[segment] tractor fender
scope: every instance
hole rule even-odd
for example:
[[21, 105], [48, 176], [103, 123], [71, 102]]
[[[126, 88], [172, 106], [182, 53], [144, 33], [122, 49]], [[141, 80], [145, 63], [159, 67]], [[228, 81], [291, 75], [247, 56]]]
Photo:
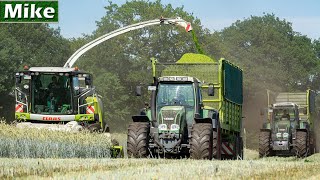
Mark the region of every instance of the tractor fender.
[[147, 117], [149, 116], [143, 115], [136, 115], [132, 116], [132, 118], [133, 122], [150, 122], [149, 118]]
[[212, 125], [215, 130], [218, 126], [219, 128], [219, 123], [217, 119], [207, 118], [195, 118], [194, 120], [196, 124], [201, 123], [205, 123], [212, 124]]
[[260, 129], [260, 132], [271, 132], [271, 129], [267, 129], [263, 128], [264, 129]]

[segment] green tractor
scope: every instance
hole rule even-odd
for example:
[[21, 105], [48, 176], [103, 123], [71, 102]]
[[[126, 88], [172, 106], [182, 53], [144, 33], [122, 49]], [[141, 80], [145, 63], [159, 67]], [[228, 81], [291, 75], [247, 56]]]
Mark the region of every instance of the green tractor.
[[267, 120], [260, 131], [259, 144], [259, 157], [272, 156], [292, 156], [305, 157], [315, 152], [314, 145], [315, 144], [313, 132], [314, 121], [316, 116], [315, 109], [315, 95], [314, 91], [309, 90], [305, 93], [281, 93], [277, 94], [275, 101], [267, 110], [267, 112], [262, 111], [262, 115], [266, 115], [264, 120]]
[[[223, 118], [219, 115], [226, 112], [205, 105], [209, 103], [216, 103], [221, 105], [226, 99], [222, 98], [221, 91], [219, 91], [221, 81], [216, 83], [206, 83], [197, 78], [197, 75], [202, 78], [199, 74], [193, 73], [187, 76], [184, 72], [186, 67], [195, 68], [194, 64], [183, 63], [183, 67], [176, 64], [166, 65], [167, 68], [161, 71], [162, 76], [156, 77], [156, 61], [152, 60], [154, 71], [154, 83], [147, 88], [151, 93], [150, 107], [148, 106], [138, 115], [132, 116], [133, 122], [128, 126], [127, 153], [129, 157], [152, 157], [156, 156], [165, 157], [190, 157], [194, 159], [220, 159], [224, 157], [235, 158], [242, 155], [242, 143], [239, 131], [240, 127], [237, 132], [228, 131], [224, 125]], [[200, 64], [201, 67], [205, 66], [209, 67], [209, 72], [218, 74], [223, 71], [213, 71], [217, 68], [223, 68], [217, 63], [211, 63], [209, 64]], [[230, 122], [234, 121], [234, 125], [241, 122], [241, 113], [239, 108], [238, 114], [234, 111], [229, 117]], [[139, 97], [142, 93], [142, 86], [137, 86], [136, 93]], [[211, 74], [202, 73], [203, 68], [196, 71], [205, 76], [210, 76]], [[230, 154], [226, 153], [222, 148], [227, 146], [230, 150]], [[178, 72], [170, 71], [178, 67]], [[217, 98], [221, 97], [220, 101], [212, 98]], [[221, 60], [220, 63], [224, 63], [227, 61]], [[218, 92], [215, 96], [215, 91]], [[234, 118], [231, 118], [232, 114]]]

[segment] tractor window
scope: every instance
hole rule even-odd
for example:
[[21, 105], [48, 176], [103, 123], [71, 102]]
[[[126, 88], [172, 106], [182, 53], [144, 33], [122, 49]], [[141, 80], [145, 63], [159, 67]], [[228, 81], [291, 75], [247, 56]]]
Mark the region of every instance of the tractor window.
[[195, 103], [194, 100], [194, 89], [192, 84], [169, 84], [161, 83], [158, 88], [157, 101], [157, 108], [161, 108], [161, 107], [170, 105], [175, 106], [180, 106], [180, 105], [188, 107], [193, 108]]
[[294, 121], [295, 119], [295, 114], [294, 109], [290, 109], [291, 108], [287, 109], [274, 109], [273, 111], [275, 120], [278, 121], [283, 120], [287, 120]]
[[52, 74], [40, 73], [37, 75], [32, 75], [32, 100], [33, 104], [32, 109], [33, 113], [40, 114], [71, 114], [71, 98], [70, 77], [62, 73]]

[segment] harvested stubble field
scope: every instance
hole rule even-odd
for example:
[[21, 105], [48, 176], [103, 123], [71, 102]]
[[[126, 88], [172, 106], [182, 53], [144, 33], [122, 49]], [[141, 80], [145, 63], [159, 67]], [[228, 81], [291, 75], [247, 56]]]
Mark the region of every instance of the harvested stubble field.
[[[0, 158], [0, 179], [107, 179], [211, 179], [215, 178], [220, 179], [300, 179], [304, 178], [315, 179], [320, 179], [320, 154], [316, 154], [304, 159], [298, 159], [294, 157], [285, 158], [275, 157], [259, 159], [256, 151], [250, 150], [245, 150], [245, 160], [227, 161], [213, 161], [182, 159], [178, 160], [162, 159], [110, 159], [104, 152], [109, 146], [100, 145], [109, 142], [105, 139], [101, 139], [101, 135], [84, 133], [79, 134], [59, 132], [53, 132], [34, 130], [30, 129], [26, 130], [17, 129], [11, 126], [0, 124], [0, 139], [2, 158]], [[125, 145], [126, 134], [114, 134], [112, 137], [119, 140], [120, 145]], [[82, 154], [81, 158], [75, 158], [77, 153]], [[59, 153], [54, 152], [49, 148], [55, 148]], [[64, 155], [63, 150], [72, 155]], [[26, 148], [29, 148], [28, 153], [24, 153]], [[25, 141], [17, 141], [22, 138]], [[47, 149], [42, 151], [41, 147]], [[35, 157], [46, 157], [44, 158], [33, 158]], [[34, 151], [41, 151], [37, 153]]]
[[61, 179], [210, 179], [214, 178], [223, 179], [303, 179], [307, 178], [312, 179], [320, 179], [320, 155], [317, 154], [305, 159], [285, 158], [279, 158], [275, 157], [256, 160], [230, 161], [212, 161], [184, 159], [180, 160], [156, 159], [66, 159], [8, 159], [6, 158], [0, 159], [0, 179], [10, 178], [37, 179], [46, 178]]

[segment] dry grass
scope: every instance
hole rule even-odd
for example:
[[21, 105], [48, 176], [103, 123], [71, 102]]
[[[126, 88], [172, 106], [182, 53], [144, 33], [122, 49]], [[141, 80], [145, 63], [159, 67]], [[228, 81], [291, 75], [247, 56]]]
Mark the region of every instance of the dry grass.
[[11, 125], [0, 123], [0, 157], [19, 158], [70, 158], [74, 157], [89, 158], [95, 158], [110, 157], [110, 138], [102, 134], [98, 134], [85, 132], [77, 132], [77, 133], [43, 130], [29, 128], [23, 129], [17, 128]]
[[293, 157], [287, 158], [281, 158], [277, 157], [254, 160], [232, 161], [211, 161], [183, 159], [179, 160], [157, 159], [0, 159], [0, 179], [7, 178], [30, 178], [76, 179], [167, 179], [212, 179], [214, 178], [221, 179], [299, 179], [312, 178], [317, 179], [320, 175], [320, 153], [304, 159], [297, 159]]

